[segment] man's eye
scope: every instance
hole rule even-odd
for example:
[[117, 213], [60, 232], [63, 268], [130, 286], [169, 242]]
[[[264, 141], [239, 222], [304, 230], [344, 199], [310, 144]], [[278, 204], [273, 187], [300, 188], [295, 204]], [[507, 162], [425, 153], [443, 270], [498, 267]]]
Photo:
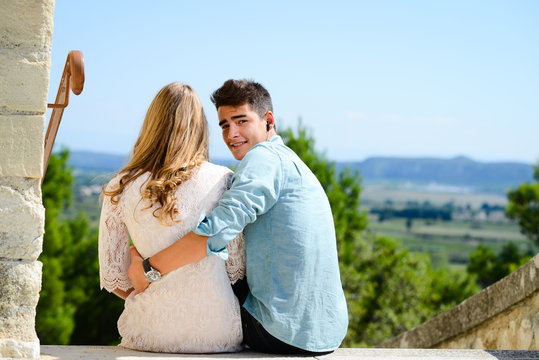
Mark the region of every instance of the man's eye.
[[222, 127], [222, 131], [223, 130], [227, 129], [229, 126], [230, 125], [222, 125], [221, 129]]
[[246, 120], [239, 120], [239, 122], [240, 124], [245, 123], [248, 121]]

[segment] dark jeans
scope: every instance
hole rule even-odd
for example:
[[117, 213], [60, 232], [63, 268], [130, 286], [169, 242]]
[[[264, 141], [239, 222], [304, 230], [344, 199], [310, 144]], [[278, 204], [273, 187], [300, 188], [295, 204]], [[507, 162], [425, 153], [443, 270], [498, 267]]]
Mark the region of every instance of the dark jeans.
[[285, 343], [268, 333], [258, 321], [242, 306], [248, 294], [249, 290], [246, 279], [238, 281], [232, 286], [241, 306], [241, 318], [243, 330], [243, 338], [244, 344], [248, 346], [251, 350], [259, 352], [276, 354], [319, 355], [328, 354], [332, 352], [312, 352], [301, 349]]

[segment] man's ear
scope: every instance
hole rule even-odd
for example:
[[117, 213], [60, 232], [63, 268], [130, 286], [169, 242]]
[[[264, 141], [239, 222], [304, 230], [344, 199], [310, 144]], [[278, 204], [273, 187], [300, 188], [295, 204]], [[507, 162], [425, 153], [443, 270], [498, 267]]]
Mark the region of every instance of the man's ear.
[[265, 122], [266, 120], [267, 131], [271, 130], [274, 126], [274, 116], [272, 112], [271, 111], [267, 111], [264, 117]]

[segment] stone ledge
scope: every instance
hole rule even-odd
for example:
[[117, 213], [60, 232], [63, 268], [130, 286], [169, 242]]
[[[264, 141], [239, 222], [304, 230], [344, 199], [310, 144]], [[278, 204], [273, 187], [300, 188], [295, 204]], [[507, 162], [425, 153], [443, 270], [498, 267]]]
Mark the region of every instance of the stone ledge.
[[451, 350], [429, 349], [363, 349], [341, 348], [330, 354], [321, 356], [305, 356], [301, 357], [265, 354], [248, 351], [236, 353], [212, 354], [172, 354], [141, 352], [113, 346], [69, 346], [41, 345], [41, 360], [94, 359], [119, 359], [123, 360], [138, 359], [151, 359], [155, 358], [168, 359], [280, 359], [323, 359], [327, 360], [376, 359], [408, 360], [415, 359], [428, 359], [459, 360], [465, 359], [480, 360], [486, 359], [493, 360], [518, 360], [539, 359], [539, 351], [522, 351], [500, 350], [493, 351], [483, 350]]
[[526, 299], [539, 290], [539, 253], [522, 267], [475, 295], [467, 299], [454, 308], [411, 330], [397, 336], [377, 346], [381, 348], [431, 348], [436, 347], [443, 342], [469, 331]]

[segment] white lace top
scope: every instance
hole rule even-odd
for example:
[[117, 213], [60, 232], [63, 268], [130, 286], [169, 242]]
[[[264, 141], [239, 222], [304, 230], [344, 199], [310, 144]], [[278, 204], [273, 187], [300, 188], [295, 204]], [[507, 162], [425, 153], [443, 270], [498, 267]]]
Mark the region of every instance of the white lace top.
[[[200, 353], [213, 352], [231, 352], [241, 350], [242, 334], [239, 304], [232, 291], [230, 284], [243, 277], [245, 272], [245, 252], [243, 235], [228, 244], [229, 258], [226, 262], [216, 256], [209, 256], [197, 262], [175, 270], [165, 275], [161, 280], [151, 284], [144, 292], [135, 296], [132, 292], [125, 301], [125, 308], [118, 321], [119, 332], [122, 337], [121, 346], [143, 351]], [[130, 238], [143, 258], [149, 257], [172, 244], [196, 226], [202, 209], [209, 215], [217, 203], [223, 192], [227, 189], [232, 173], [229, 169], [206, 162], [202, 164], [193, 177], [177, 189], [178, 206], [181, 222], [168, 226], [161, 225], [152, 213], [158, 206], [147, 209], [149, 203], [141, 198], [141, 192], [150, 175], [145, 173], [125, 188], [116, 207], [111, 203], [109, 197], [104, 197], [99, 230], [99, 256], [101, 287], [111, 292], [116, 289], [127, 290], [132, 287], [126, 272], [130, 264], [129, 243]], [[118, 175], [109, 182], [109, 188], [114, 188], [120, 179]]]

